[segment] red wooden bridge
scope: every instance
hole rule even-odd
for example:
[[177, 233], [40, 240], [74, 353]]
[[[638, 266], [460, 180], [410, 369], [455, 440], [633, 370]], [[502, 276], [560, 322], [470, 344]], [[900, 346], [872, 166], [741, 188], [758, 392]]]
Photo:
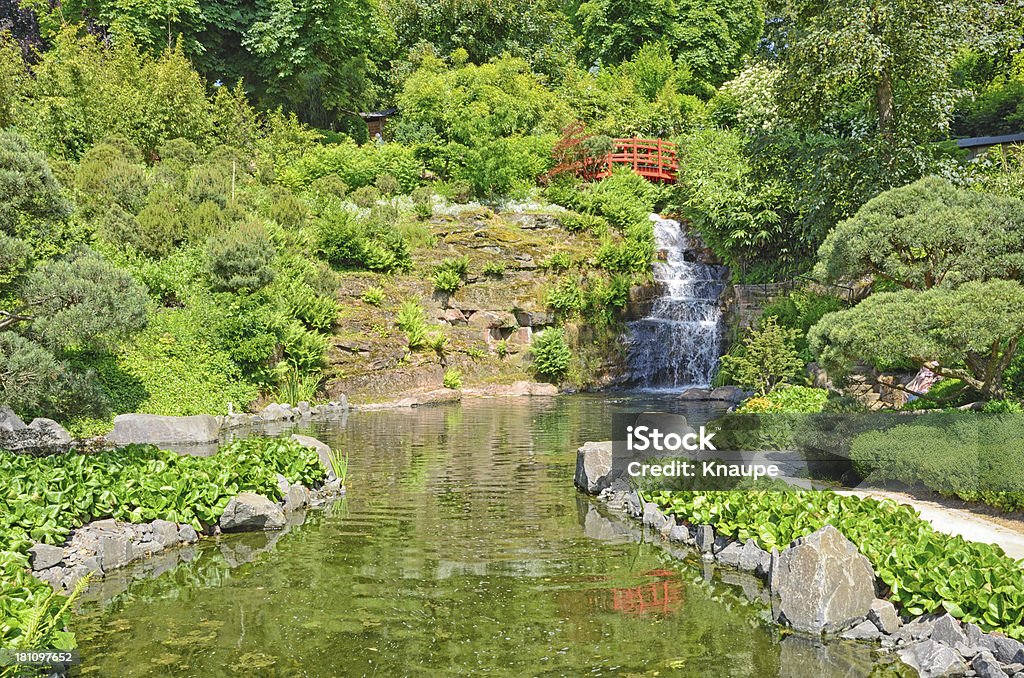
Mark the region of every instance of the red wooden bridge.
[[[628, 167], [641, 176], [653, 182], [666, 183], [675, 183], [679, 167], [676, 144], [658, 139], [618, 138], [613, 140], [611, 151], [602, 157], [585, 157], [569, 160], [563, 155], [559, 164], [548, 173], [548, 177], [567, 172], [572, 172], [589, 181], [604, 179], [610, 176], [616, 166]], [[562, 149], [556, 149], [556, 156], [560, 153]]]

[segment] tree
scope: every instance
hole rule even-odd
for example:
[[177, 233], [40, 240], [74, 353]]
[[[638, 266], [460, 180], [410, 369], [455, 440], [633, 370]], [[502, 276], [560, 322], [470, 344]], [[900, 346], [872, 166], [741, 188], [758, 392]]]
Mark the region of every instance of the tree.
[[1016, 281], [990, 280], [983, 282], [968, 282], [954, 289], [936, 288], [920, 291], [912, 289], [874, 294], [851, 309], [828, 314], [811, 330], [809, 337], [811, 348], [827, 366], [841, 368], [853, 360], [864, 360], [879, 366], [900, 365], [908, 361], [917, 367], [927, 367], [941, 376], [959, 379], [988, 398], [999, 399], [1004, 398], [1003, 375], [1015, 354], [1024, 330], [1024, 288]]
[[850, 280], [870, 274], [895, 285], [912, 289], [926, 289], [939, 286], [951, 287], [966, 281], [996, 278], [1020, 278], [1024, 273], [1024, 201], [957, 188], [942, 179], [930, 177], [901, 188], [890, 190], [869, 201], [853, 217], [838, 224], [821, 246], [815, 272], [819, 277], [830, 280]]
[[425, 44], [431, 45], [442, 55], [451, 55], [462, 49], [470, 63], [481, 64], [504, 54], [525, 59], [540, 72], [552, 73], [559, 67], [567, 65], [573, 57], [574, 40], [568, 20], [557, 0], [384, 0], [380, 3], [381, 13], [392, 26], [402, 57]]
[[760, 395], [765, 395], [786, 382], [804, 366], [794, 345], [798, 332], [778, 326], [776, 317], [770, 316], [763, 320], [759, 328], [749, 333], [743, 342], [741, 351], [723, 356], [721, 361], [723, 371], [727, 372], [737, 384], [745, 388], [754, 390]]
[[693, 0], [589, 0], [580, 4], [576, 12], [582, 40], [584, 62], [591, 63], [597, 61], [613, 65], [628, 60], [645, 44], [662, 40], [668, 44], [674, 58], [691, 70], [696, 78], [716, 87], [727, 80], [739, 67], [744, 56], [752, 52], [761, 34], [764, 22], [764, 12], [760, 2], [744, 2], [740, 0], [715, 0], [708, 2]]
[[805, 123], [817, 126], [840, 123], [850, 130], [864, 125], [859, 121], [866, 117], [872, 129], [886, 142], [891, 162], [897, 160], [896, 150], [926, 140], [947, 127], [955, 93], [949, 73], [960, 48], [970, 44], [983, 18], [982, 9], [988, 0], [852, 0], [843, 4], [821, 0], [793, 0], [783, 13], [785, 43], [773, 46], [781, 53], [787, 76], [781, 81], [781, 93], [794, 114]]
[[0, 134], [0, 234], [11, 236], [23, 236], [30, 232], [45, 230], [50, 224], [65, 219], [70, 213], [70, 205], [63, 193], [44, 156], [31, 148], [25, 140], [13, 132], [3, 130]]

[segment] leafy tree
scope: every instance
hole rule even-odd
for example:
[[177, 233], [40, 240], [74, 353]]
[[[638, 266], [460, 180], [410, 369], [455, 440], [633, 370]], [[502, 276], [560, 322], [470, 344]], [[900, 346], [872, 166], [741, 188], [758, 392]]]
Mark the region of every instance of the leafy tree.
[[914, 289], [924, 289], [940, 286], [950, 287], [965, 281], [995, 278], [1020, 278], [1024, 273], [1024, 201], [956, 188], [944, 180], [932, 177], [884, 193], [870, 201], [851, 218], [840, 223], [829, 235], [820, 249], [816, 274], [829, 280], [853, 279], [869, 274], [898, 286]]
[[665, 40], [670, 47], [674, 57], [691, 69], [697, 78], [716, 86], [728, 79], [739, 66], [743, 57], [752, 52], [760, 36], [764, 22], [763, 5], [759, 2], [744, 2], [737, 0], [716, 0], [709, 2], [689, 0], [589, 0], [580, 4], [576, 12], [576, 19], [580, 26], [585, 61], [615, 64], [628, 60], [646, 43]]
[[801, 121], [813, 125], [841, 122], [852, 128], [864, 126], [859, 121], [866, 117], [870, 127], [888, 143], [891, 161], [897, 160], [896, 148], [927, 139], [947, 126], [955, 93], [950, 74], [957, 52], [972, 41], [983, 18], [982, 9], [986, 0], [955, 1], [853, 0], [842, 4], [820, 0], [798, 0], [788, 4], [781, 18], [786, 25], [785, 43], [775, 45], [781, 51], [786, 72], [780, 88], [787, 104]]
[[743, 342], [741, 351], [722, 356], [722, 368], [738, 384], [742, 387], [755, 390], [759, 395], [766, 395], [789, 380], [803, 365], [794, 343], [799, 333], [795, 330], [779, 327], [776, 317], [768, 316], [761, 323], [759, 328], [749, 333]]
[[1024, 331], [1024, 289], [1016, 280], [970, 281], [954, 289], [936, 288], [920, 291], [911, 289], [873, 294], [851, 309], [825, 315], [809, 334], [810, 345], [825, 365], [840, 368], [853, 360], [864, 360], [883, 368], [909, 362], [918, 367], [924, 366], [945, 377], [959, 379], [988, 398], [1004, 398], [1003, 376], [1014, 356]]
[[472, 63], [481, 64], [505, 54], [525, 59], [542, 72], [553, 73], [557, 67], [566, 65], [573, 57], [574, 38], [566, 15], [557, 0], [383, 0], [380, 4], [382, 14], [392, 27], [402, 53], [406, 54], [425, 44], [433, 46], [442, 55], [457, 55], [458, 50], [464, 50], [464, 58]]

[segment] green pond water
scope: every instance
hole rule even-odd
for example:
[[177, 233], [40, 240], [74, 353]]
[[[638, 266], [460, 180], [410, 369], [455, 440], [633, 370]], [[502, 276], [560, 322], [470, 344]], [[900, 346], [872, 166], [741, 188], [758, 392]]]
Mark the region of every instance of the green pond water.
[[317, 427], [314, 433], [351, 456], [347, 498], [298, 518], [284, 534], [228, 536], [152, 560], [95, 584], [75, 621], [83, 660], [81, 676], [345, 676], [530, 675], [856, 676], [879, 672], [868, 648], [848, 643], [819, 646], [797, 637], [782, 638], [767, 622], [763, 604], [748, 602], [741, 587], [755, 588], [737, 572], [717, 572], [697, 559], [676, 560], [623, 519], [608, 519], [572, 485], [576, 447], [586, 440], [608, 439], [614, 409], [667, 406], [628, 398], [577, 396], [553, 399], [468, 401], [461, 406], [351, 413], [345, 425]]

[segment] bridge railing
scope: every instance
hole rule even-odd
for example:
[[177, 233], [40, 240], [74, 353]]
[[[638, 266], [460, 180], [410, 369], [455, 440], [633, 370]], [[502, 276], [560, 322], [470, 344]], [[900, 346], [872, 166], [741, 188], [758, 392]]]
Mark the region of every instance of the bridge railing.
[[627, 166], [640, 175], [652, 181], [674, 183], [679, 169], [677, 148], [674, 143], [659, 139], [622, 138], [615, 139], [612, 151], [604, 158], [602, 168], [597, 178], [604, 178], [610, 175], [615, 166]]

